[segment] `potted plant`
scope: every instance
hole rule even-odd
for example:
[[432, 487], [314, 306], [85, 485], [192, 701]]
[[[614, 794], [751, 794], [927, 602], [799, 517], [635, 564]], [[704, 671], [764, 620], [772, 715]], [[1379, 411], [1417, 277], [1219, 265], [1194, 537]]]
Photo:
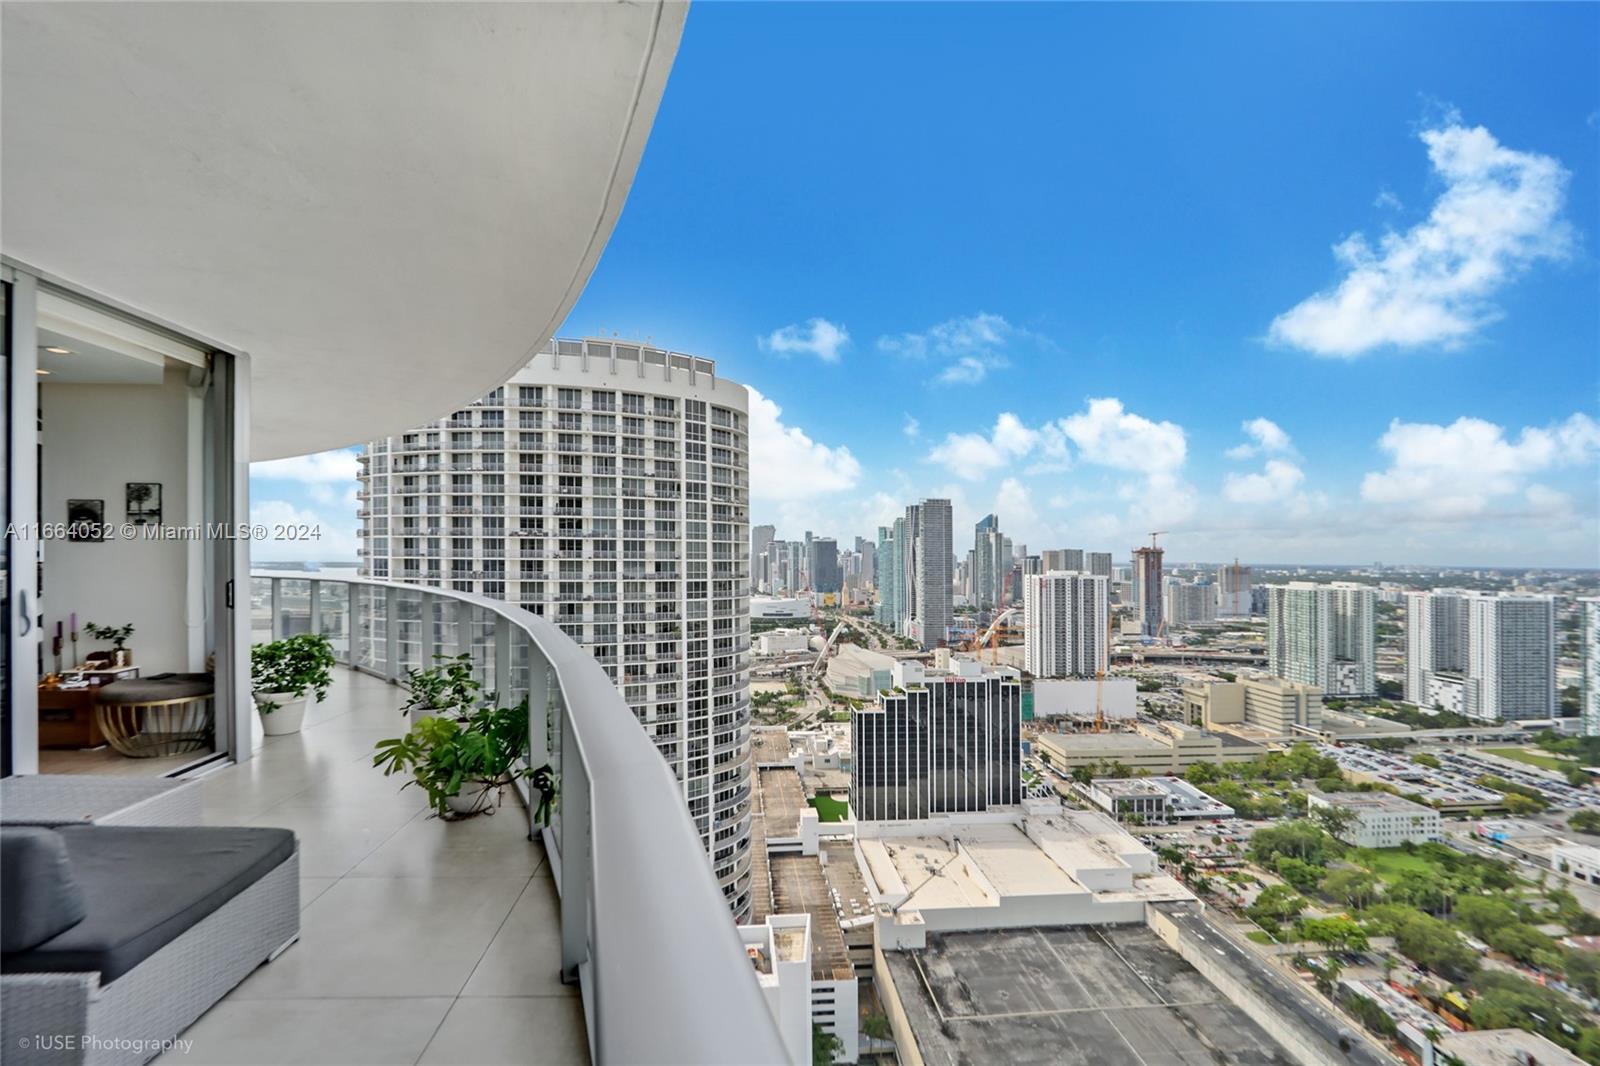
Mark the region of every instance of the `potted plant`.
[[414, 726], [424, 718], [436, 715], [463, 717], [479, 702], [483, 688], [473, 677], [471, 655], [463, 654], [457, 656], [435, 655], [436, 666], [422, 670], [408, 669], [403, 684], [409, 696], [401, 708]]
[[528, 749], [528, 702], [526, 698], [513, 708], [485, 706], [458, 716], [434, 715], [418, 720], [404, 736], [378, 742], [372, 761], [387, 776], [408, 771], [413, 778], [401, 788], [417, 785], [427, 794], [430, 807], [441, 817], [465, 817], [493, 810], [501, 786], [517, 778], [531, 779], [544, 795], [538, 810], [547, 818], [554, 786], [549, 766], [536, 769], [518, 765]]
[[119, 626], [107, 626], [86, 622], [85, 631], [93, 638], [112, 642], [112, 665], [118, 669], [132, 665], [132, 652], [124, 645], [136, 630], [132, 623]]
[[265, 734], [274, 736], [296, 733], [302, 726], [308, 694], [314, 694], [317, 702], [323, 701], [331, 684], [335, 659], [332, 647], [327, 638], [317, 634], [303, 634], [252, 647], [251, 652], [251, 675], [252, 689]]

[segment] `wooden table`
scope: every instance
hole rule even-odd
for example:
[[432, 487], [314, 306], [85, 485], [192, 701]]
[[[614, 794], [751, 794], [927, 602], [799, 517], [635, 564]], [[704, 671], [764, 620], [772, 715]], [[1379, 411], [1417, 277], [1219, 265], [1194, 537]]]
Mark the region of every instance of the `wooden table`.
[[84, 672], [92, 684], [81, 688], [65, 688], [41, 683], [38, 688], [38, 740], [40, 748], [57, 749], [78, 749], [98, 747], [107, 743], [95, 713], [99, 686], [114, 680], [138, 676], [137, 666], [112, 670]]

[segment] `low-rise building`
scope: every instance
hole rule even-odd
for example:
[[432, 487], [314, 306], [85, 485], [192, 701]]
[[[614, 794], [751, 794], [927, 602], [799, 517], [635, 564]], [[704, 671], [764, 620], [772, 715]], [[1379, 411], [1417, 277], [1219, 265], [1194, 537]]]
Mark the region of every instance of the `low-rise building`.
[[1056, 769], [1065, 773], [1082, 766], [1097, 768], [1104, 764], [1122, 764], [1131, 772], [1143, 771], [1152, 774], [1180, 774], [1191, 765], [1202, 762], [1210, 763], [1246, 761], [1264, 753], [1264, 748], [1241, 738], [1171, 722], [1139, 723], [1130, 731], [1109, 733], [1041, 733], [1036, 737], [1039, 753]]
[[769, 914], [761, 923], [737, 928], [768, 1006], [778, 1026], [790, 1066], [809, 1066], [812, 1060], [812, 1024], [837, 1037], [842, 1046], [834, 1062], [855, 1063], [859, 1056], [858, 980], [842, 954], [842, 946], [825, 944], [810, 913]]
[[814, 610], [811, 595], [791, 597], [751, 596], [750, 609], [752, 620], [801, 619], [810, 619]]
[[1584, 882], [1591, 885], [1600, 885], [1600, 847], [1573, 843], [1567, 843], [1552, 849], [1552, 863], [1556, 872], [1569, 879]]
[[1034, 719], [1060, 717], [1088, 721], [1096, 719], [1098, 709], [1107, 721], [1127, 721], [1137, 717], [1137, 681], [1127, 677], [1108, 677], [1101, 680], [1037, 680], [1032, 683]]
[[871, 700], [881, 691], [893, 686], [896, 658], [855, 644], [843, 644], [829, 661], [824, 682], [832, 692], [858, 699]]
[[1312, 810], [1324, 808], [1348, 811], [1353, 815], [1347, 826], [1336, 834], [1339, 839], [1359, 847], [1390, 848], [1442, 840], [1441, 818], [1437, 810], [1385, 792], [1308, 793], [1308, 802]]
[[1218, 681], [1186, 686], [1182, 690], [1186, 721], [1208, 728], [1228, 724], [1250, 725], [1274, 736], [1303, 738], [1322, 731], [1322, 692], [1315, 687], [1268, 675], [1245, 675], [1232, 682]]
[[1165, 824], [1170, 822], [1231, 817], [1236, 813], [1232, 807], [1222, 803], [1181, 778], [1172, 776], [1152, 776], [1139, 778], [1095, 779], [1086, 787], [1085, 793], [1091, 801], [1121, 822], [1136, 821], [1140, 824]]
[[1539, 1034], [1517, 1029], [1494, 1029], [1469, 1032], [1443, 1031], [1433, 1043], [1442, 1057], [1461, 1066], [1585, 1066], [1582, 1059]]
[[775, 656], [796, 654], [808, 651], [810, 634], [803, 629], [781, 628], [762, 633], [756, 639], [756, 653], [762, 656]]
[[908, 826], [883, 827], [877, 835], [857, 836], [856, 847], [876, 909], [878, 942], [884, 951], [922, 949], [930, 932], [1057, 926], [1144, 923], [1147, 903], [1194, 898], [1181, 884], [1161, 871], [1154, 854], [1103, 813], [1063, 809], [1057, 801], [1029, 800], [1005, 818], [954, 816]]

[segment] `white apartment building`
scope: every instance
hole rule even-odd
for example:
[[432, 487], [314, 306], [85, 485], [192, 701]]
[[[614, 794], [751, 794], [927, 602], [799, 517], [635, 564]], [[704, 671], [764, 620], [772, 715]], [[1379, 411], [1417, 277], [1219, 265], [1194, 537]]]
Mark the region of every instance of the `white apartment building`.
[[1581, 733], [1586, 736], [1600, 736], [1600, 598], [1587, 598], [1580, 601], [1582, 613], [1582, 674]]
[[729, 904], [741, 919], [750, 909], [748, 398], [744, 386], [716, 376], [713, 362], [632, 343], [588, 339], [552, 341], [504, 386], [441, 421], [368, 445], [359, 479], [362, 575], [447, 587], [515, 602], [550, 621], [589, 650], [607, 671], [675, 774]]
[[1496, 596], [1473, 596], [1468, 603], [1467, 681], [1464, 687], [1464, 713], [1470, 717], [1493, 721], [1545, 719], [1554, 717], [1559, 703], [1556, 670], [1555, 606], [1552, 596], [1508, 593]]
[[1327, 696], [1368, 696], [1376, 693], [1375, 640], [1375, 595], [1371, 587], [1345, 582], [1327, 584], [1295, 582], [1268, 588], [1267, 641], [1269, 672], [1276, 676], [1316, 687]]
[[1200, 625], [1214, 623], [1217, 618], [1217, 596], [1211, 582], [1193, 582], [1170, 577], [1165, 579], [1163, 593], [1165, 600], [1165, 619], [1169, 625]]
[[1108, 579], [1080, 572], [1055, 572], [1026, 576], [1023, 581], [1024, 647], [1024, 669], [1033, 676], [1043, 678], [1092, 677], [1106, 667], [1109, 596]]
[[1424, 708], [1439, 708], [1490, 721], [1550, 718], [1555, 714], [1558, 687], [1555, 666], [1554, 600], [1547, 596], [1527, 594], [1490, 594], [1460, 590], [1406, 592], [1407, 624], [1406, 700]]
[[1432, 590], [1405, 592], [1407, 652], [1404, 697], [1406, 701], [1424, 707], [1434, 707], [1434, 697], [1438, 696], [1437, 686], [1429, 685], [1434, 674], [1465, 675], [1466, 663], [1469, 594], [1460, 590]]
[[1347, 827], [1338, 834], [1339, 839], [1358, 847], [1387, 848], [1438, 841], [1442, 839], [1441, 818], [1436, 809], [1384, 792], [1322, 794], [1313, 792], [1307, 795], [1310, 808], [1330, 808], [1350, 811], [1354, 816]]

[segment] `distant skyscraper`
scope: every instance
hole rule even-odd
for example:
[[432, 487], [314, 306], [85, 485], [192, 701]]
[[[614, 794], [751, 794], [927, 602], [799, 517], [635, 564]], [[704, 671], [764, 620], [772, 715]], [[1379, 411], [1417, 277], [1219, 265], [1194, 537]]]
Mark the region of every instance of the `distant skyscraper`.
[[1405, 594], [1407, 650], [1404, 700], [1422, 707], [1432, 707], [1436, 700], [1429, 690], [1435, 675], [1465, 676], [1467, 665], [1468, 595], [1458, 590], [1409, 591]]
[[952, 512], [949, 499], [925, 499], [919, 504], [908, 506], [905, 518], [905, 547], [903, 571], [906, 583], [906, 635], [924, 648], [931, 648], [946, 640], [953, 620], [953, 595]]
[[920, 820], [936, 814], [981, 812], [992, 806], [1020, 804], [1023, 798], [1020, 759], [1020, 681], [1015, 677], [985, 671], [973, 661], [951, 663], [957, 672], [927, 671], [916, 661], [901, 661], [894, 666], [895, 692], [878, 694], [876, 705], [852, 713], [851, 811], [859, 821]]
[[1023, 578], [1024, 631], [1025, 635], [1024, 666], [1027, 672], [1040, 678], [1093, 677], [1106, 664], [1109, 599], [1108, 579], [1078, 572], [1058, 571]]
[[1215, 587], [1216, 595], [1216, 615], [1220, 618], [1248, 617], [1251, 612], [1251, 568], [1240, 565], [1236, 558], [1234, 563], [1218, 568]]
[[1327, 696], [1370, 696], [1376, 693], [1375, 646], [1375, 592], [1369, 587], [1349, 583], [1315, 584], [1306, 581], [1268, 587], [1267, 640], [1269, 671], [1276, 676], [1316, 687]]
[[1011, 541], [1001, 533], [997, 517], [990, 513], [975, 525], [971, 578], [974, 605], [981, 611], [993, 610], [1006, 599], [1006, 585], [1013, 566]]
[[879, 625], [891, 628], [897, 632], [900, 615], [898, 600], [901, 577], [897, 542], [895, 538], [896, 527], [903, 525], [903, 520], [897, 520], [895, 525], [878, 527], [876, 556], [878, 569], [876, 621]]
[[1211, 582], [1195, 582], [1169, 577], [1164, 580], [1164, 617], [1169, 625], [1192, 625], [1210, 623], [1216, 620], [1216, 607], [1217, 595]]
[[1145, 636], [1156, 636], [1160, 631], [1163, 618], [1163, 549], [1156, 547], [1141, 547], [1133, 550], [1133, 593], [1135, 610], [1141, 622], [1141, 634]]
[[1405, 700], [1424, 708], [1436, 707], [1490, 721], [1540, 719], [1555, 715], [1558, 688], [1555, 669], [1554, 602], [1548, 595], [1495, 594], [1458, 590], [1437, 590], [1406, 593], [1407, 654]]
[[1469, 717], [1494, 721], [1545, 719], [1555, 717], [1558, 705], [1554, 599], [1548, 595], [1506, 593], [1497, 596], [1473, 595], [1468, 601], [1467, 678], [1464, 711]]
[[1053, 549], [1040, 552], [1041, 572], [1048, 573], [1056, 571], [1077, 572], [1086, 570], [1083, 549]]
[[1105, 577], [1109, 580], [1114, 579], [1111, 553], [1089, 552], [1087, 556], [1087, 570], [1092, 574]]
[[770, 592], [770, 578], [767, 572], [766, 561], [766, 550], [775, 538], [775, 527], [771, 525], [758, 525], [751, 528], [751, 558], [752, 582], [757, 591]]
[[842, 587], [843, 579], [837, 544], [833, 537], [817, 537], [811, 543], [813, 577], [812, 588], [819, 593], [838, 593]]
[[1580, 601], [1580, 608], [1582, 612], [1582, 645], [1583, 675], [1581, 713], [1581, 731], [1583, 736], [1600, 736], [1600, 598], [1587, 598]]

